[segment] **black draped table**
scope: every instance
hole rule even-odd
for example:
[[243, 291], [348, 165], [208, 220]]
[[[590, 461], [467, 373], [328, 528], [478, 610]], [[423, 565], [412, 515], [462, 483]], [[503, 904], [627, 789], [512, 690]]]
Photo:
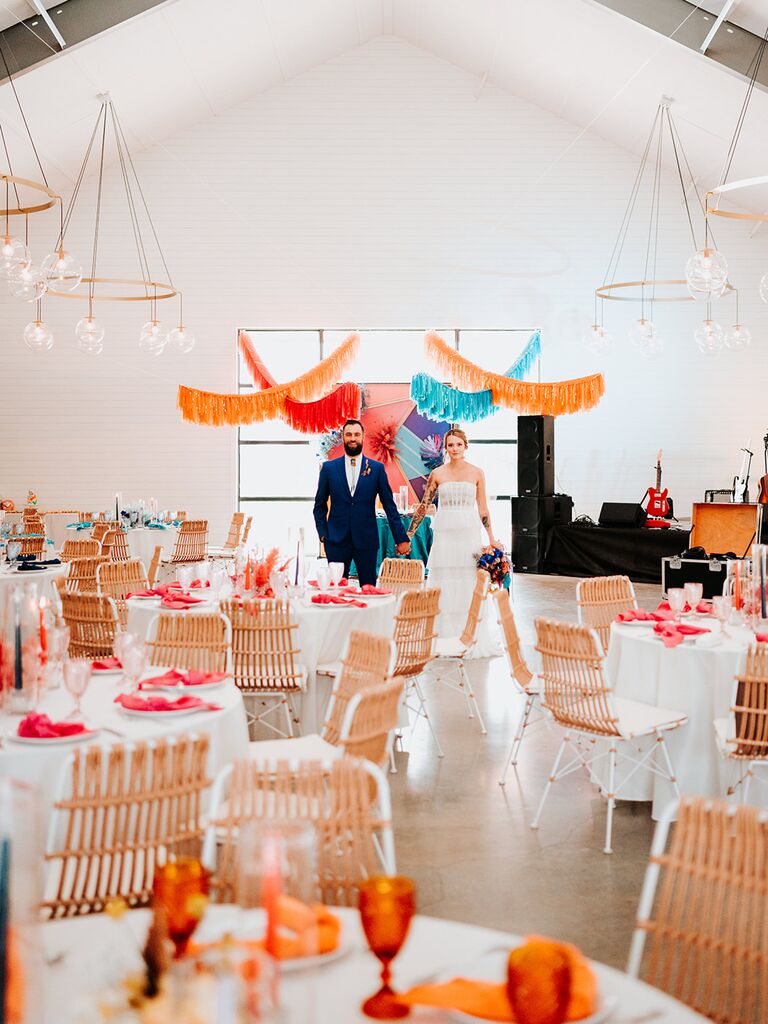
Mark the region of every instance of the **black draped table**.
[[679, 554], [689, 547], [689, 533], [685, 530], [671, 528], [667, 529], [619, 527], [608, 527], [570, 524], [552, 527], [546, 553], [544, 571], [549, 574], [582, 577], [618, 574], [628, 575], [633, 581], [654, 583], [661, 582], [661, 559]]

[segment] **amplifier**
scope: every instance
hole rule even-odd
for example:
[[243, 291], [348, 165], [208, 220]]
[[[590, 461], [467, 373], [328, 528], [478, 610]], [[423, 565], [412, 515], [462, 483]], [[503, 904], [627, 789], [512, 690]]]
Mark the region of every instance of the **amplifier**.
[[598, 521], [601, 526], [626, 527], [639, 527], [644, 525], [647, 517], [644, 509], [638, 503], [606, 502], [602, 506]]

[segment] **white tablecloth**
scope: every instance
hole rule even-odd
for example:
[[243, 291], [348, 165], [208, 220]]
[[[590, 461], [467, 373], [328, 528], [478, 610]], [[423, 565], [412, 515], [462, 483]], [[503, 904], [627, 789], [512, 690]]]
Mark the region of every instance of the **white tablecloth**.
[[[303, 733], [318, 731], [322, 721], [322, 713], [325, 701], [330, 694], [332, 680], [321, 677], [322, 683], [318, 686], [316, 671], [318, 665], [336, 661], [341, 658], [350, 631], [356, 629], [379, 635], [392, 636], [396, 601], [394, 597], [372, 599], [366, 608], [312, 605], [307, 598], [295, 600], [292, 605], [297, 618], [299, 657], [308, 674], [307, 699], [302, 702], [301, 729]], [[160, 600], [128, 599], [127, 631], [142, 637], [147, 637], [152, 618], [162, 611]], [[183, 615], [209, 613], [217, 608], [214, 601], [205, 601], [192, 606], [186, 611], [167, 611], [168, 614]]]
[[[95, 995], [115, 976], [120, 977], [125, 968], [140, 966], [139, 951], [145, 940], [150, 911], [133, 911], [117, 923], [104, 914], [44, 924], [42, 930], [45, 959], [55, 962], [44, 970], [45, 1009], [41, 1020], [47, 1024], [92, 1024], [103, 1019], [94, 1012]], [[338, 909], [343, 924], [342, 945], [349, 947], [347, 954], [315, 970], [284, 974], [280, 982], [281, 1004], [287, 1008], [289, 1021], [304, 1024], [362, 1024], [368, 1020], [359, 1009], [361, 1001], [378, 989], [380, 965], [367, 948], [356, 910]], [[399, 991], [436, 978], [471, 972], [472, 964], [489, 951], [496, 951], [503, 965], [504, 951], [522, 943], [519, 937], [471, 925], [418, 916], [413, 921], [406, 941], [393, 966], [393, 985]], [[614, 969], [593, 962], [603, 999], [617, 1005], [615, 1020], [657, 1020], [666, 1024], [704, 1024], [705, 1019], [667, 995]], [[215, 938], [242, 921], [236, 907], [210, 907], [197, 935], [201, 940]], [[412, 1019], [435, 1024], [449, 1020], [446, 1012], [417, 1009]], [[135, 1018], [119, 1018], [127, 1023]]]
[[[152, 719], [129, 717], [113, 702], [118, 690], [117, 676], [99, 676], [95, 674], [82, 700], [82, 710], [92, 724], [112, 729], [120, 735], [104, 732], [86, 742], [101, 743], [106, 746], [119, 742], [146, 740], [186, 732], [208, 733], [210, 740], [209, 771], [213, 778], [219, 769], [234, 759], [247, 756], [248, 740], [246, 720], [241, 695], [230, 680], [225, 686], [206, 693], [206, 700], [222, 705], [223, 711], [168, 718], [158, 715]], [[57, 787], [66, 759], [74, 748], [72, 744], [59, 744], [49, 747], [16, 743], [8, 737], [16, 733], [20, 719], [18, 715], [0, 714], [0, 735], [3, 739], [0, 755], [0, 777], [8, 777], [32, 784], [39, 789], [46, 818], [57, 795]], [[73, 699], [62, 687], [45, 694], [38, 709], [57, 722], [64, 718], [73, 710]]]
[[7, 592], [16, 585], [29, 581], [36, 582], [38, 597], [44, 596], [50, 601], [54, 596], [53, 581], [57, 578], [67, 575], [68, 569], [66, 563], [35, 571], [21, 572], [15, 569], [9, 571], [3, 562], [3, 566], [0, 570], [0, 600], [2, 600]]
[[[689, 642], [667, 649], [649, 626], [613, 624], [608, 656], [608, 668], [617, 696], [684, 712], [689, 716], [687, 725], [666, 733], [665, 738], [682, 794], [724, 797], [736, 768], [721, 757], [716, 746], [713, 720], [728, 715], [734, 693], [734, 676], [744, 668], [747, 646], [754, 641], [754, 635], [745, 628], [727, 627], [732, 639], [718, 639], [714, 646], [705, 646], [710, 640]], [[674, 797], [671, 785], [663, 779], [646, 772], [638, 772], [621, 792], [621, 799], [653, 801], [653, 814], [657, 819]], [[696, 624], [708, 626], [716, 636], [720, 625], [710, 616], [696, 617]], [[753, 787], [757, 799], [760, 787]]]
[[170, 558], [173, 552], [178, 534], [178, 528], [170, 526], [163, 529], [136, 528], [128, 530], [126, 535], [128, 547], [132, 558], [141, 560], [144, 564], [145, 569], [148, 569], [156, 546], [161, 546], [161, 558], [165, 559]]

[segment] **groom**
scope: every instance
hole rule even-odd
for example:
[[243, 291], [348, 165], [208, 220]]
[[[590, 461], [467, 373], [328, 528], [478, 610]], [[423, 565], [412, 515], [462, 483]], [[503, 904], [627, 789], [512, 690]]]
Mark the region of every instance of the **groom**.
[[345, 455], [325, 462], [321, 467], [313, 511], [317, 532], [329, 562], [344, 562], [346, 577], [353, 559], [357, 568], [360, 585], [376, 583], [377, 554], [379, 545], [375, 511], [375, 498], [380, 498], [397, 545], [398, 555], [410, 554], [410, 544], [396, 507], [383, 464], [363, 455], [364, 427], [358, 420], [347, 420], [342, 429], [342, 439]]

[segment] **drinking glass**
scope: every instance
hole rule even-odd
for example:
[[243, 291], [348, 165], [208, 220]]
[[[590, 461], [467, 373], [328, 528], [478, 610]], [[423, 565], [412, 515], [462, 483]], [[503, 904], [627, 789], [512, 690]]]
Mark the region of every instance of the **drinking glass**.
[[667, 597], [670, 608], [674, 614], [675, 621], [679, 621], [683, 609], [685, 605], [686, 595], [683, 588], [669, 588], [667, 592]]
[[6, 552], [8, 561], [12, 567], [21, 552], [22, 546], [21, 542], [16, 540], [9, 540], [6, 546]]
[[714, 614], [721, 624], [721, 637], [730, 637], [725, 625], [730, 617], [733, 605], [732, 597], [728, 595], [716, 595], [713, 599], [713, 606]]
[[138, 642], [138, 637], [134, 634], [127, 632], [118, 632], [115, 636], [113, 647], [114, 656], [120, 661], [122, 667], [124, 663], [125, 655], [130, 648]]
[[148, 653], [146, 645], [135, 637], [132, 642], [124, 648], [121, 647], [122, 655], [120, 659], [122, 665], [123, 675], [131, 690], [135, 690], [147, 667], [148, 661]]
[[47, 688], [56, 689], [61, 685], [63, 678], [63, 667], [67, 653], [70, 639], [70, 631], [68, 627], [63, 625], [54, 625], [47, 631], [47, 647], [48, 671]]
[[328, 562], [328, 568], [330, 575], [330, 580], [331, 584], [337, 586], [344, 576], [344, 563], [336, 562]]
[[163, 907], [167, 917], [168, 931], [175, 948], [174, 959], [180, 959], [184, 956], [190, 939], [197, 927], [207, 907], [210, 884], [210, 873], [197, 859], [186, 857], [181, 857], [167, 863], [156, 871], [153, 884], [153, 901]]
[[382, 964], [381, 979], [382, 987], [362, 1004], [362, 1012], [374, 1019], [394, 1019], [408, 1016], [411, 1008], [399, 1002], [390, 984], [391, 976], [391, 964], [401, 948], [407, 936], [411, 920], [416, 910], [414, 883], [405, 877], [373, 877], [361, 883], [359, 893], [359, 906], [362, 925], [369, 947]]
[[210, 579], [211, 566], [210, 562], [206, 560], [196, 565], [196, 576], [200, 579], [203, 584]]
[[327, 590], [330, 582], [330, 571], [328, 563], [323, 560], [318, 560], [317, 563], [316, 569], [318, 588], [323, 591]]
[[177, 574], [177, 578], [183, 591], [188, 591], [194, 577], [194, 568], [189, 565], [184, 565], [179, 567]]
[[74, 699], [75, 705], [74, 710], [67, 716], [66, 721], [83, 721], [83, 716], [81, 708], [81, 700], [88, 687], [91, 678], [92, 668], [91, 661], [82, 659], [68, 659], [64, 664], [64, 683], [66, 689]]
[[696, 612], [697, 608], [703, 597], [703, 584], [695, 582], [688, 582], [684, 584], [684, 592], [686, 600], [690, 608], [691, 612]]

